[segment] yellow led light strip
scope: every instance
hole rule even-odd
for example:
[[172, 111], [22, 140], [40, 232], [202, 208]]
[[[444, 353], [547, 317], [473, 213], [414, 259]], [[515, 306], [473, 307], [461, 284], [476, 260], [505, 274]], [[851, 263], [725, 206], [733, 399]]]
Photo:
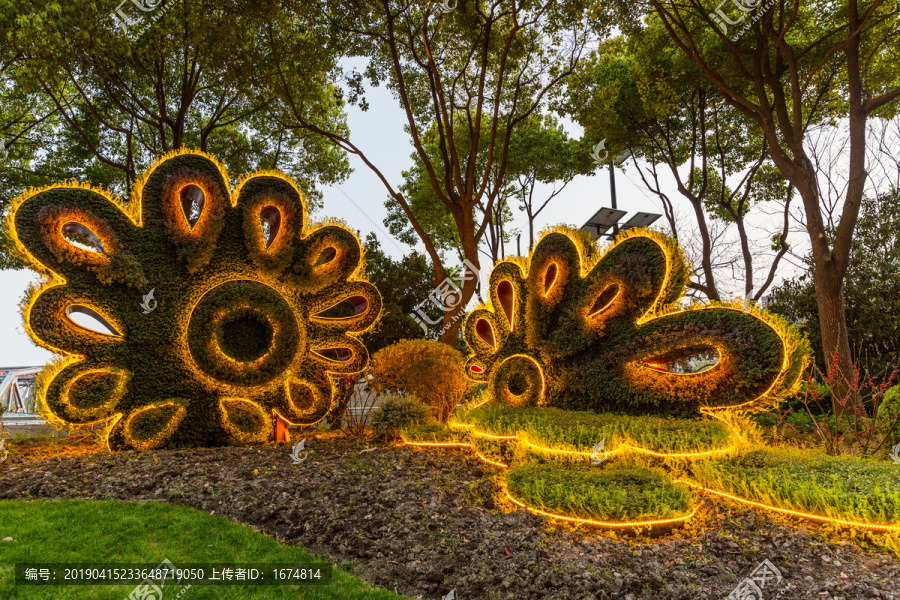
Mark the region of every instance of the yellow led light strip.
[[510, 501], [524, 509], [535, 514], [561, 520], [577, 523], [587, 524], [607, 528], [619, 529], [622, 528], [636, 528], [650, 526], [663, 525], [677, 523], [686, 521], [696, 514], [696, 509], [686, 516], [667, 519], [652, 520], [628, 522], [608, 522], [569, 516], [549, 512], [529, 506], [513, 497], [507, 489], [506, 494]]
[[831, 517], [787, 509], [777, 507], [743, 498], [724, 492], [707, 488], [689, 480], [679, 479], [673, 483], [684, 483], [696, 489], [752, 506], [791, 515], [828, 523], [832, 523], [846, 526], [879, 530], [884, 531], [900, 531], [900, 525], [884, 525], [867, 523], [838, 519]]
[[416, 442], [412, 442], [403, 440], [406, 445], [426, 447], [472, 447], [472, 444], [464, 443], [446, 443]]
[[[473, 447], [473, 444], [463, 443], [440, 443], [418, 442], [412, 442], [403, 440], [406, 445], [425, 447]], [[475, 451], [476, 455], [483, 461], [489, 464], [502, 468], [508, 468], [509, 465], [502, 463], [493, 461], [489, 459], [476, 450]]]
[[503, 463], [492, 461], [487, 458], [481, 454], [477, 449], [475, 451], [478, 457], [485, 462], [492, 465], [502, 468], [508, 468], [509, 465]]
[[515, 440], [519, 439], [519, 435], [505, 435], [505, 436], [490, 434], [476, 429], [473, 432], [476, 436], [490, 439], [503, 440]]
[[[650, 455], [661, 458], [685, 458], [702, 457], [722, 453], [726, 453], [733, 449], [733, 447], [721, 449], [698, 452], [670, 453], [668, 454], [634, 446], [626, 443], [622, 443], [614, 450], [603, 452], [604, 459], [619, 452], [627, 450]], [[523, 442], [530, 447], [540, 451], [553, 453], [568, 454], [589, 457], [593, 457], [596, 453], [584, 451], [576, 451], [551, 448], [538, 445], [528, 441]]]
[[[734, 446], [714, 450], [693, 452], [671, 453], [663, 453], [622, 442], [615, 450], [603, 452], [604, 460], [610, 456], [623, 451], [628, 450], [653, 456], [659, 458], [696, 458], [726, 453], [734, 449]], [[596, 454], [589, 451], [579, 451], [546, 447], [535, 444], [520, 436], [524, 436], [524, 432], [511, 436], [497, 436], [475, 429], [472, 434], [489, 439], [506, 440], [515, 439], [521, 441], [528, 446], [539, 451], [551, 453], [581, 456], [591, 458]], [[455, 427], [475, 427], [475, 424], [457, 423], [450, 423]]]

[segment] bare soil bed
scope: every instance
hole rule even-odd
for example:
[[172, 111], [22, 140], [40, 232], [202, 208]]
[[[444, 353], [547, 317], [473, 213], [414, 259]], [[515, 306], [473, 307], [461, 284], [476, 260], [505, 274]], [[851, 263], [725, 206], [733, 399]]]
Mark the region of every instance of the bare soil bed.
[[50, 452], [38, 444], [18, 444], [0, 468], [0, 499], [114, 499], [143, 502], [164, 501], [222, 515], [262, 531], [287, 544], [298, 544], [327, 556], [364, 579], [415, 598], [438, 599], [454, 588], [457, 600], [621, 599], [723, 599], [766, 558], [780, 570], [784, 580], [765, 587], [764, 599], [867, 599], [900, 597], [900, 561], [894, 556], [849, 543], [850, 535], [820, 524], [788, 522], [770, 513], [704, 500], [700, 511], [686, 526], [651, 537], [617, 533], [559, 523], [523, 511], [503, 501], [495, 479], [496, 471], [467, 453], [395, 446], [368, 450], [362, 441], [304, 431], [309, 455], [300, 465], [292, 465], [289, 445], [275, 444], [254, 447], [117, 453], [89, 452], [81, 445]]

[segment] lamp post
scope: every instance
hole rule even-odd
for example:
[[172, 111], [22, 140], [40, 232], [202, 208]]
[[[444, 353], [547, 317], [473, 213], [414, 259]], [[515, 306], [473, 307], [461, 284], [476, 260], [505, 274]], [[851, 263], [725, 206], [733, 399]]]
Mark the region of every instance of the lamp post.
[[[593, 147], [592, 159], [596, 165], [601, 166], [608, 163], [610, 182], [611, 208], [601, 208], [581, 227], [590, 233], [595, 240], [605, 235], [613, 240], [619, 232], [631, 228], [648, 226], [658, 219], [661, 215], [650, 213], [638, 212], [620, 228], [618, 221], [628, 213], [618, 209], [615, 181], [615, 167], [620, 166], [629, 155], [628, 151], [624, 151], [610, 158], [609, 153], [605, 148], [606, 138]], [[612, 235], [606, 233], [612, 228]]]

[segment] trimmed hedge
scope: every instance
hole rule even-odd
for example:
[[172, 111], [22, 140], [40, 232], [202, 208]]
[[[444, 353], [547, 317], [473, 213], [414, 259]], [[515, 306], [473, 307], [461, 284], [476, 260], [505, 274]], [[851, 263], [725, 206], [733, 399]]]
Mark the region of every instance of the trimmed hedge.
[[724, 458], [706, 459], [692, 463], [693, 478], [704, 487], [729, 493], [739, 497], [785, 509], [808, 512], [829, 517], [878, 524], [900, 525], [900, 469], [889, 462], [877, 462], [850, 456], [830, 456], [818, 451], [765, 447], [743, 449]]
[[446, 424], [436, 423], [427, 423], [423, 424], [409, 426], [402, 429], [401, 436], [404, 442], [437, 443], [444, 443], [451, 444], [460, 442], [464, 436], [461, 435]]
[[599, 441], [604, 440], [604, 451], [611, 451], [624, 444], [662, 453], [704, 452], [728, 447], [736, 441], [727, 426], [720, 421], [653, 417], [636, 418], [606, 413], [566, 411], [553, 408], [508, 408], [496, 406], [484, 406], [459, 415], [459, 421], [475, 425], [477, 429], [495, 435], [512, 435], [523, 432], [529, 441], [541, 446], [589, 453]]
[[585, 519], [624, 522], [684, 517], [693, 512], [693, 496], [687, 485], [673, 483], [662, 470], [626, 465], [614, 465], [601, 470], [587, 467], [574, 467], [563, 470], [549, 464], [527, 463], [510, 468], [507, 480], [509, 492], [519, 501], [548, 512]]
[[471, 390], [465, 376], [464, 358], [456, 349], [436, 341], [420, 339], [409, 339], [399, 341], [378, 351], [373, 355], [369, 371], [373, 377], [368, 386], [377, 393], [396, 392], [411, 394], [429, 406], [435, 419], [445, 423], [458, 405], [464, 402]]
[[[215, 159], [200, 152], [182, 151], [165, 156], [140, 179], [128, 204], [100, 190], [77, 184], [64, 184], [30, 192], [15, 202], [10, 227], [20, 252], [47, 280], [24, 301], [25, 325], [35, 343], [65, 356], [41, 376], [39, 393], [43, 411], [49, 419], [70, 424], [108, 421], [111, 448], [239, 444], [268, 438], [276, 412], [291, 423], [310, 424], [321, 420], [333, 404], [333, 375], [358, 373], [366, 367], [369, 356], [357, 336], [371, 327], [381, 312], [381, 295], [363, 276], [361, 243], [340, 223], [307, 224], [303, 197], [292, 182], [279, 172], [260, 172], [243, 179], [232, 192], [227, 174]], [[81, 327], [68, 318], [72, 306], [94, 312], [116, 331], [112, 336]], [[346, 318], [327, 318], [321, 314], [348, 302], [354, 308]], [[96, 238], [95, 250], [83, 247]]]
[[[565, 409], [671, 413], [740, 406], [744, 410], [761, 408], [790, 393], [796, 386], [809, 354], [808, 342], [776, 316], [757, 310], [749, 311], [737, 304], [677, 310], [671, 305], [683, 295], [689, 273], [679, 246], [668, 237], [649, 230], [630, 230], [620, 235], [614, 244], [601, 254], [578, 232], [559, 227], [543, 235], [527, 260], [500, 261], [490, 275], [490, 304], [472, 311], [465, 324], [464, 336], [473, 353], [466, 364], [468, 377], [487, 384], [496, 401], [511, 406], [555, 406]], [[664, 367], [679, 356], [716, 353], [719, 362], [704, 372], [683, 374]]]

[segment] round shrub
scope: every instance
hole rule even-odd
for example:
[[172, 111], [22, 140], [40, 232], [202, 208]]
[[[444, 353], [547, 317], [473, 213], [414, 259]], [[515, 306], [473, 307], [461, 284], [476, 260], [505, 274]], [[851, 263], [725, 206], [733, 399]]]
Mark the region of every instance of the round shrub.
[[469, 384], [465, 375], [465, 362], [461, 353], [445, 344], [428, 340], [402, 340], [379, 351], [372, 357], [370, 371], [374, 378], [371, 385], [376, 392], [404, 392], [417, 397], [430, 407], [435, 419], [445, 423], [456, 407], [464, 401], [469, 390]]
[[406, 427], [427, 422], [430, 416], [431, 409], [414, 396], [410, 395], [393, 393], [386, 393], [381, 398], [378, 406], [373, 413], [372, 420], [372, 427], [378, 437], [389, 439], [399, 437], [400, 430]]
[[885, 446], [892, 447], [900, 443], [900, 386], [894, 386], [887, 390], [884, 395], [883, 400], [877, 411], [876, 420], [876, 426], [879, 432], [886, 437], [886, 441]]

